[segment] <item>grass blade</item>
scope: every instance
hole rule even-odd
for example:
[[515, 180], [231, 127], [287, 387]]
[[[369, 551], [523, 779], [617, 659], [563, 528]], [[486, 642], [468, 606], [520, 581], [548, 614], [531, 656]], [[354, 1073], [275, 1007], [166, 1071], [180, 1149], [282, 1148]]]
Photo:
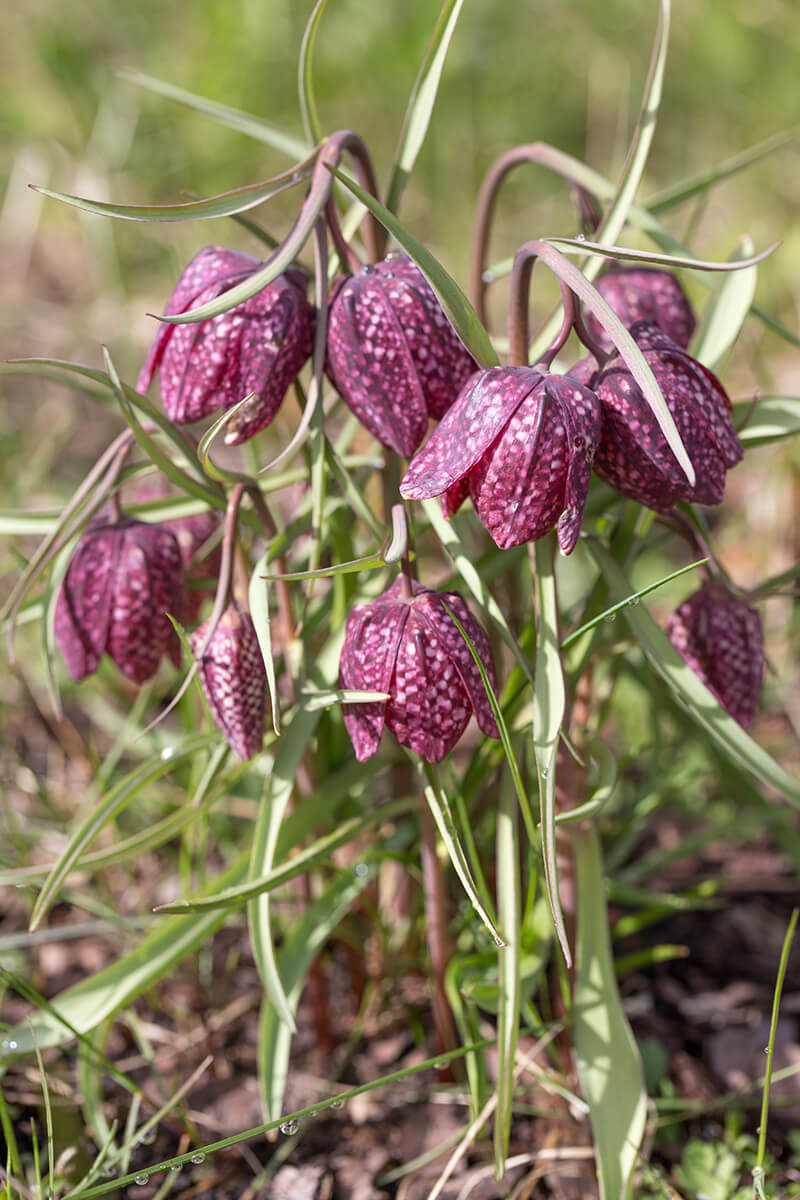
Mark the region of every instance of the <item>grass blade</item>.
[[558, 607], [554, 569], [554, 534], [537, 540], [532, 551], [538, 611], [538, 627], [533, 709], [533, 742], [538, 771], [545, 887], [554, 925], [566, 963], [569, 967], [572, 961], [559, 897], [555, 816], [555, 781], [558, 741], [566, 706], [566, 689], [559, 648]]
[[179, 762], [212, 745], [218, 739], [216, 734], [193, 737], [174, 748], [169, 747], [170, 753], [163, 752], [129, 774], [114, 787], [107, 794], [73, 834], [63, 854], [51, 871], [37, 899], [32, 912], [29, 928], [32, 933], [40, 927], [66, 878], [73, 869], [81, 855], [105, 826], [118, 815], [143, 788], [174, 769]]
[[631, 1177], [637, 1160], [646, 1120], [646, 1095], [639, 1053], [620, 1002], [608, 929], [603, 870], [599, 841], [594, 826], [573, 830], [571, 838], [575, 865], [577, 902], [576, 965], [573, 1018], [573, 1036], [584, 1095], [589, 1103], [601, 1200], [626, 1200], [630, 1195]]
[[317, 111], [313, 88], [312, 69], [313, 49], [318, 26], [328, 0], [317, 0], [310, 16], [304, 32], [301, 44], [298, 69], [298, 86], [301, 114], [306, 138], [313, 144], [317, 144], [323, 139]]
[[138, 222], [180, 222], [233, 216], [250, 210], [306, 179], [310, 172], [308, 159], [295, 168], [269, 180], [244, 186], [206, 199], [185, 201], [174, 205], [145, 206], [117, 204], [97, 201], [65, 193], [30, 183], [31, 190], [91, 214]]
[[503, 781], [497, 815], [496, 845], [498, 909], [500, 922], [507, 944], [498, 950], [498, 971], [499, 981], [497, 1102], [494, 1140], [496, 1177], [502, 1178], [508, 1153], [515, 1081], [515, 1061], [519, 1030], [521, 979], [521, 894], [519, 860], [518, 808], [508, 781]]
[[736, 403], [733, 407], [734, 419], [740, 440], [745, 447], [763, 445], [790, 436], [800, 432], [800, 397], [768, 395], [759, 397], [754, 402], [750, 400]]
[[[754, 264], [745, 269], [725, 276], [717, 288], [704, 312], [702, 324], [693, 341], [690, 354], [712, 371], [716, 371], [720, 362], [728, 352], [738, 337], [743, 323], [752, 305], [757, 281], [757, 269]], [[751, 256], [754, 249], [751, 239], [745, 234], [732, 256], [732, 262], [738, 262]]]
[[396, 214], [405, 187], [427, 133], [448, 51], [463, 5], [463, 0], [445, 0], [430, 42], [416, 78], [405, 114], [388, 193], [387, 210]]
[[124, 79], [202, 114], [217, 122], [270, 146], [296, 161], [304, 159], [311, 151], [312, 147], [306, 142], [293, 136], [253, 115], [195, 94], [136, 70], [123, 70], [118, 73]]

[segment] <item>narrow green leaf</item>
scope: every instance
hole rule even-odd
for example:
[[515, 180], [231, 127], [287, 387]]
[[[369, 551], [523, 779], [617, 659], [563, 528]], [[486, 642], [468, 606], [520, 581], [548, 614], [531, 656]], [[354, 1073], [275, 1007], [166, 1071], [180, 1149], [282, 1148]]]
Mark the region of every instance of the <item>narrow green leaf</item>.
[[268, 547], [255, 565], [250, 578], [248, 596], [251, 616], [258, 640], [266, 674], [274, 733], [279, 737], [281, 730], [281, 713], [274, 660], [272, 649], [269, 586], [263, 573], [267, 569], [271, 549]]
[[656, 214], [670, 209], [739, 172], [800, 138], [800, 126], [795, 126], [779, 132], [691, 178], [665, 188], [655, 194], [648, 199], [646, 206], [651, 213]]
[[[625, 619], [640, 643], [654, 669], [665, 681], [689, 714], [733, 762], [782, 794], [794, 808], [800, 808], [800, 782], [792, 777], [729, 716], [678, 653], [641, 603], [635, 607], [627, 606], [624, 610]], [[597, 539], [587, 538], [586, 543], [613, 592], [621, 596], [632, 594], [628, 579], [612, 555]]]
[[445, 0], [430, 42], [413, 87], [405, 114], [388, 193], [387, 210], [396, 214], [405, 187], [425, 138], [431, 118], [448, 51], [463, 5], [463, 0]]
[[566, 253], [581, 254], [592, 251], [604, 258], [661, 266], [670, 269], [691, 269], [698, 272], [737, 273], [754, 267], [774, 253], [781, 243], [777, 240], [757, 255], [753, 252], [752, 243], [749, 243], [750, 249], [726, 261], [701, 260], [686, 254], [663, 254], [651, 251], [644, 251], [576, 238], [551, 237], [542, 239], [549, 244], [561, 249]]
[[646, 1124], [646, 1093], [639, 1054], [620, 1001], [609, 937], [601, 853], [596, 830], [592, 827], [572, 829], [572, 844], [576, 878], [577, 914], [573, 1034], [583, 1092], [589, 1104], [601, 1200], [627, 1200]]
[[489, 896], [481, 897], [471, 872], [468, 860], [463, 848], [447, 795], [442, 785], [437, 771], [429, 764], [424, 763], [424, 772], [427, 782], [424, 787], [424, 794], [440, 835], [445, 845], [452, 864], [468, 898], [488, 930], [497, 946], [504, 946], [505, 942], [489, 912], [490, 905]]
[[[738, 337], [743, 323], [751, 307], [757, 282], [757, 269], [754, 265], [744, 270], [726, 275], [713, 294], [704, 312], [701, 326], [694, 338], [691, 348], [692, 356], [714, 372]], [[752, 255], [754, 248], [751, 239], [744, 235], [730, 261], [738, 263]]]
[[268, 1117], [277, 1117], [281, 1111], [288, 1072], [291, 1037], [294, 1030], [293, 1014], [298, 1003], [307, 972], [325, 942], [375, 874], [374, 864], [366, 863], [368, 869], [361, 873], [350, 871], [340, 873], [320, 897], [309, 905], [303, 917], [290, 932], [278, 955], [277, 969], [286, 993], [291, 1023], [281, 1020], [279, 1011], [267, 1002], [262, 1007], [260, 1037], [259, 1061], [266, 1111]]
[[513, 1104], [517, 1045], [518, 1041], [521, 991], [521, 901], [518, 811], [509, 783], [505, 780], [501, 786], [497, 817], [496, 843], [498, 910], [507, 945], [498, 949], [498, 1070], [494, 1141], [495, 1153], [495, 1171], [498, 1178], [503, 1178], [508, 1151]]
[[[32, 1052], [34, 1036], [41, 1049], [64, 1044], [78, 1034], [87, 1034], [107, 1017], [129, 1003], [171, 972], [177, 964], [200, 947], [223, 924], [228, 914], [225, 910], [216, 910], [212, 913], [171, 918], [157, 924], [155, 930], [130, 952], [55, 998], [47, 1009], [35, 1012], [28, 1022], [21, 1024], [9, 1032], [9, 1040], [16, 1043], [14, 1053], [18, 1055]], [[246, 875], [247, 857], [244, 853], [214, 886], [231, 886]]]
[[499, 360], [488, 335], [467, 298], [456, 282], [436, 259], [397, 219], [391, 212], [336, 168], [326, 164], [333, 175], [343, 183], [381, 223], [389, 233], [415, 262], [432, 286], [447, 317], [461, 340], [479, 364], [484, 367], [497, 365]]
[[177, 222], [229, 217], [252, 209], [308, 178], [310, 171], [310, 164], [316, 152], [312, 152], [311, 156], [295, 168], [269, 180], [244, 186], [207, 199], [186, 201], [174, 205], [152, 206], [124, 205], [98, 201], [63, 193], [39, 185], [29, 184], [32, 190], [89, 213], [124, 220], [144, 222]]
[[256, 394], [252, 391], [230, 408], [226, 409], [217, 417], [209, 428], [203, 435], [198, 445], [197, 456], [202, 465], [206, 475], [217, 482], [232, 485], [240, 483], [251, 485], [256, 481], [247, 474], [218, 467], [211, 458], [211, 447], [230, 422], [244, 407], [252, 404]]
[[172, 770], [183, 760], [210, 746], [216, 739], [216, 735], [202, 735], [188, 739], [177, 747], [168, 747], [162, 753], [131, 772], [106, 794], [95, 809], [84, 819], [71, 837], [65, 850], [50, 872], [33, 908], [29, 928], [33, 931], [39, 928], [65, 880], [81, 855], [105, 826], [119, 814], [142, 789]]
[[566, 705], [566, 690], [559, 648], [558, 606], [554, 568], [554, 534], [536, 541], [533, 551], [538, 619], [533, 711], [533, 742], [538, 771], [539, 790], [542, 821], [542, 848], [546, 891], [554, 925], [566, 963], [569, 967], [572, 961], [561, 906], [559, 892], [555, 824], [555, 782], [558, 742]]
[[311, 151], [311, 146], [306, 142], [287, 134], [284, 130], [246, 112], [210, 100], [135, 70], [123, 70], [118, 73], [123, 79], [152, 91], [208, 117], [255, 140], [271, 146], [294, 160], [303, 160]]
[[335, 706], [341, 704], [359, 704], [385, 701], [391, 698], [389, 693], [369, 691], [354, 689], [334, 689], [328, 692], [314, 691], [303, 691], [302, 696], [303, 707], [308, 711], [314, 711]]
[[317, 0], [307, 23], [301, 43], [298, 70], [298, 86], [300, 107], [304, 130], [307, 140], [317, 145], [322, 139], [322, 133], [316, 106], [313, 85], [313, 74], [312, 65], [314, 44], [319, 23], [328, 0]]
[[244, 885], [239, 884], [216, 893], [172, 901], [156, 906], [153, 911], [160, 914], [207, 911], [218, 908], [237, 908], [255, 897], [273, 890], [305, 871], [312, 865], [374, 826], [415, 808], [416, 800], [406, 799], [386, 804], [363, 816], [351, 818], [339, 824], [337, 828], [296, 853], [270, 872], [261, 877], [251, 879]]
[[598, 228], [598, 240], [605, 240], [613, 243], [621, 232], [627, 220], [644, 171], [655, 131], [661, 99], [670, 23], [670, 0], [660, 0], [658, 20], [647, 78], [645, 84], [640, 110], [632, 140], [615, 194]]
[[695, 484], [695, 473], [672, 416], [649, 365], [627, 329], [605, 300], [575, 265], [571, 263], [553, 245], [538, 243], [540, 257], [559, 279], [564, 280], [599, 322], [614, 344], [640, 388], [657, 421], [665, 439], [691, 485]]
[[311, 579], [324, 578], [386, 567], [386, 561], [381, 553], [377, 553], [344, 563], [335, 564], [313, 570], [288, 573], [279, 575], [275, 574], [262, 576], [268, 581], [299, 581]]

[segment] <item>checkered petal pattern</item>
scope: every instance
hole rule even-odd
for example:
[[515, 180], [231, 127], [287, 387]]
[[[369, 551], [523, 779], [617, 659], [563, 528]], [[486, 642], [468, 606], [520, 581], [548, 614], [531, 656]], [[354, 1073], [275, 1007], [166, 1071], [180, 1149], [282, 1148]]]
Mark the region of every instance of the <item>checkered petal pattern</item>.
[[[594, 283], [596, 288], [627, 328], [639, 320], [647, 320], [656, 325], [684, 350], [688, 347], [696, 326], [695, 317], [683, 290], [675, 277], [667, 271], [645, 268], [623, 268], [607, 272]], [[613, 343], [592, 313], [586, 313], [587, 329], [594, 339], [606, 350], [613, 350]]]
[[343, 281], [333, 293], [330, 306], [327, 355], [328, 372], [341, 397], [380, 443], [408, 458], [419, 447], [427, 431], [429, 417], [439, 418], [449, 409], [465, 380], [478, 368], [452, 329], [424, 276], [409, 258], [398, 254]]
[[747, 728], [753, 721], [763, 683], [765, 662], [761, 621], [758, 612], [719, 584], [708, 584], [686, 600], [669, 619], [667, 633], [672, 644], [695, 673], [737, 722]]
[[[267, 702], [267, 678], [256, 632], [250, 615], [229, 606], [222, 615], [199, 662], [199, 673], [203, 689], [215, 721], [236, 754], [243, 760], [251, 759], [262, 748]], [[209, 622], [205, 622], [192, 636], [191, 642], [195, 656], [199, 655], [208, 632]]]
[[600, 434], [600, 404], [593, 392], [575, 380], [561, 375], [544, 375], [534, 367], [498, 367], [481, 372], [466, 385], [459, 398], [411, 464], [401, 484], [401, 494], [414, 499], [441, 494], [445, 515], [450, 516], [465, 497], [465, 480], [476, 512], [499, 547], [506, 548], [536, 539], [557, 527], [560, 545], [567, 555], [574, 548], [579, 533], [593, 460]]
[[174, 630], [165, 613], [183, 619], [183, 571], [180, 550], [175, 536], [166, 528], [124, 518], [120, 522], [94, 525], [83, 535], [68, 568], [57, 601], [55, 617], [55, 639], [71, 675], [78, 681], [95, 671], [105, 651], [124, 674], [139, 684], [156, 674], [162, 655], [169, 650]]
[[445, 600], [466, 630], [495, 688], [496, 678], [488, 640], [458, 594], [434, 592], [414, 583], [412, 597], [403, 596], [403, 579], [398, 579], [384, 594], [370, 604], [354, 608], [349, 616], [340, 665], [340, 687], [387, 692], [388, 701], [344, 706], [344, 720], [359, 762], [376, 753], [384, 724], [400, 742], [430, 762], [438, 762], [454, 747], [474, 711], [482, 732], [497, 738], [498, 732], [481, 677], [467, 645], [444, 607]]
[[646, 400], [623, 360], [617, 355], [595, 376], [593, 386], [603, 407], [603, 427], [595, 463], [596, 472], [620, 493], [660, 512], [667, 512], [678, 500], [712, 505], [722, 502], [726, 472], [742, 458], [742, 449], [731, 420], [731, 403], [716, 377], [690, 356], [652, 323], [641, 321], [630, 328], [656, 378], [696, 472], [696, 483], [690, 486], [669, 447]]
[[[226, 427], [225, 442], [238, 445], [256, 434], [274, 419], [286, 392], [311, 353], [315, 311], [305, 297], [305, 276], [299, 271], [289, 270], [253, 297], [229, 311], [199, 324], [160, 326], [137, 383], [138, 390], [146, 391], [158, 370], [164, 409], [172, 420], [180, 425], [200, 420], [220, 408], [231, 409], [252, 391], [256, 396]], [[248, 278], [264, 264], [250, 256], [212, 246], [200, 252], [188, 266], [167, 305], [165, 315], [177, 315], [201, 306]]]

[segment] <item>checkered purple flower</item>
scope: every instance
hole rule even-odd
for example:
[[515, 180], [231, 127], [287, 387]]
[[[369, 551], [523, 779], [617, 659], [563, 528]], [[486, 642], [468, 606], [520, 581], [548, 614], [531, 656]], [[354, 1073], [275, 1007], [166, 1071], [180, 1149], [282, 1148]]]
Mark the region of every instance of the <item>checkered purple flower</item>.
[[749, 726], [753, 721], [763, 683], [765, 662], [761, 621], [757, 611], [718, 583], [710, 583], [688, 598], [669, 619], [667, 633], [672, 644], [699, 678], [705, 684], [731, 716], [742, 726]]
[[[215, 318], [195, 324], [161, 325], [138, 379], [138, 391], [146, 391], [158, 370], [164, 408], [171, 420], [181, 425], [197, 421], [221, 408], [231, 409], [252, 392], [255, 398], [232, 418], [226, 428], [225, 442], [239, 445], [266, 427], [275, 418], [286, 392], [311, 353], [315, 310], [305, 296], [306, 278], [299, 270], [290, 269], [250, 299]], [[261, 268], [264, 264], [248, 255], [214, 246], [202, 250], [186, 268], [169, 301], [164, 315], [176, 315], [190, 311], [223, 294]]]
[[328, 344], [328, 372], [344, 401], [379, 442], [407, 458], [419, 447], [427, 432], [429, 418], [440, 419], [456, 398], [461, 385], [478, 368], [447, 320], [433, 291], [418, 267], [406, 255], [395, 255], [342, 281], [333, 293], [329, 317]]
[[[595, 286], [627, 328], [639, 320], [647, 320], [656, 325], [683, 349], [687, 348], [694, 332], [696, 321], [688, 301], [677, 279], [670, 272], [649, 268], [622, 268], [613, 269], [596, 280]], [[603, 349], [612, 351], [613, 343], [599, 322], [591, 313], [586, 313], [587, 330]]]
[[[243, 760], [251, 759], [262, 748], [267, 702], [267, 685], [266, 674], [256, 632], [250, 615], [230, 605], [222, 615], [203, 654], [198, 666], [201, 683], [215, 721], [236, 754]], [[191, 641], [195, 656], [199, 655], [207, 635], [210, 622], [204, 622], [192, 636]]]
[[695, 470], [696, 484], [691, 487], [666, 441], [648, 404], [621, 356], [615, 356], [594, 376], [592, 386], [603, 407], [603, 428], [595, 462], [596, 473], [620, 493], [660, 512], [667, 512], [678, 500], [709, 505], [721, 503], [725, 485], [726, 471], [741, 460], [743, 452], [731, 419], [731, 404], [718, 379], [651, 322], [639, 321], [630, 330], [655, 376]]
[[511, 366], [486, 369], [467, 381], [455, 403], [409, 466], [399, 488], [405, 497], [417, 499], [441, 496], [445, 514], [450, 516], [469, 493], [477, 513], [498, 546], [506, 548], [541, 537], [555, 527], [563, 553], [570, 554], [578, 539], [594, 455], [600, 436], [600, 404], [594, 393], [577, 381], [566, 376], [545, 374], [535, 367]]
[[388, 701], [344, 705], [344, 720], [359, 762], [376, 753], [385, 725], [399, 742], [430, 762], [439, 762], [457, 743], [474, 711], [480, 729], [491, 738], [500, 736], [480, 673], [467, 644], [445, 608], [445, 602], [454, 612], [480, 657], [492, 685], [496, 690], [496, 677], [487, 636], [457, 593], [432, 591], [414, 582], [412, 596], [403, 596], [404, 582], [401, 577], [374, 602], [354, 608], [348, 617], [345, 640], [340, 662], [339, 687], [388, 693]]
[[178, 666], [181, 658], [167, 613], [181, 621], [183, 612], [183, 571], [180, 550], [175, 536], [168, 529], [123, 517], [119, 522], [101, 522], [90, 527], [81, 538], [68, 567], [57, 601], [55, 615], [55, 639], [73, 679], [80, 680], [95, 672], [104, 651], [129, 678], [140, 684], [155, 675], [163, 655], [169, 651]]

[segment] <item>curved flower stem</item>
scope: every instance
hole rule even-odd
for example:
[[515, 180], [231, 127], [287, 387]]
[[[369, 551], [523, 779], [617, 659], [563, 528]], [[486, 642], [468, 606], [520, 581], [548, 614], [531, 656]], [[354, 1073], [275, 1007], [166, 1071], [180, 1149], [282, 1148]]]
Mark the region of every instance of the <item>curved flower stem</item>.
[[[303, 207], [310, 203], [319, 204], [320, 193], [324, 194], [325, 199], [319, 210], [327, 206], [333, 185], [333, 178], [327, 168], [328, 164], [338, 168], [345, 151], [349, 152], [353, 160], [355, 173], [360, 186], [376, 199], [380, 199], [372, 161], [366, 146], [359, 135], [349, 130], [340, 130], [329, 136], [323, 144], [316, 161], [310, 188]], [[364, 240], [369, 261], [374, 263], [380, 260], [384, 254], [386, 236], [382, 226], [372, 214], [367, 213]], [[337, 219], [330, 227], [336, 241]], [[346, 260], [351, 261], [349, 247]], [[303, 214], [302, 210], [297, 222], [302, 220]]]
[[482, 323], [486, 325], [485, 293], [489, 281], [485, 276], [487, 252], [492, 220], [499, 189], [507, 174], [516, 166], [525, 163], [542, 166], [558, 174], [568, 181], [578, 195], [581, 215], [590, 214], [589, 220], [593, 219], [596, 209], [591, 195], [574, 178], [569, 168], [569, 159], [544, 141], [517, 146], [501, 155], [492, 165], [484, 178], [479, 194], [473, 230], [472, 251], [470, 273], [470, 299]]
[[655, 518], [685, 539], [699, 558], [705, 558], [709, 560], [699, 568], [708, 582], [722, 582], [728, 587], [738, 591], [726, 570], [717, 557], [706, 534], [697, 521], [683, 513], [674, 509], [666, 513], [660, 514]]
[[[510, 361], [512, 365], [527, 365], [529, 352], [529, 332], [528, 305], [531, 275], [537, 259], [542, 258], [547, 266], [553, 270], [551, 248], [545, 243], [533, 240], [524, 244], [516, 253], [509, 287], [508, 332], [510, 351]], [[547, 368], [565, 343], [573, 327], [582, 341], [602, 366], [610, 356], [590, 337], [583, 321], [579, 300], [557, 271], [552, 271], [556, 276], [562, 294], [564, 317], [561, 328], [554, 341], [539, 361]]]
[[334, 243], [339, 254], [341, 261], [347, 265], [353, 274], [359, 273], [363, 267], [363, 263], [355, 251], [344, 238], [341, 228], [333, 196], [328, 197], [326, 208], [326, 219], [332, 235]]

